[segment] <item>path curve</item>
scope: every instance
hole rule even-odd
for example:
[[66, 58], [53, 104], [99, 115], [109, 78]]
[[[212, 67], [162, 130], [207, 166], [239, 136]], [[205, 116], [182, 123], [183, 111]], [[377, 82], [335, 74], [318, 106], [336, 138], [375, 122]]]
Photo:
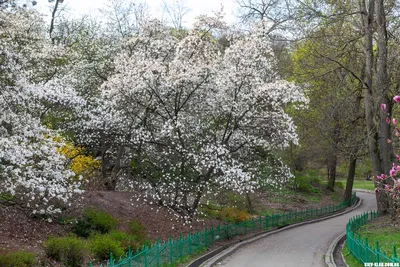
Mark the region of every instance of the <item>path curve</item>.
[[326, 251], [334, 239], [344, 231], [346, 225], [350, 218], [363, 212], [376, 209], [376, 199], [374, 194], [357, 192], [357, 196], [364, 200], [358, 209], [334, 218], [290, 229], [281, 232], [261, 239], [248, 245], [242, 247], [221, 262], [216, 266], [242, 267], [298, 267], [325, 266], [324, 257]]

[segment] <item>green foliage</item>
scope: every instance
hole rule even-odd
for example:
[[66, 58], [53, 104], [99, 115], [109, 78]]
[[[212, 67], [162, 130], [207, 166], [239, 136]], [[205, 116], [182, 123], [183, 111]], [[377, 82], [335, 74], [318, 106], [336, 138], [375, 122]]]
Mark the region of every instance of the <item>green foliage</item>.
[[200, 209], [200, 210], [204, 215], [216, 218], [220, 220], [226, 221], [229, 222], [241, 222], [246, 221], [251, 219], [251, 217], [249, 213], [244, 209], [238, 207], [234, 207], [230, 206], [221, 208], [220, 206], [215, 204], [210, 203], [207, 205], [202, 205]]
[[68, 236], [66, 237], [61, 237], [59, 238], [53, 237], [44, 242], [44, 246], [46, 255], [50, 258], [63, 262], [66, 266], [75, 267], [81, 266], [87, 253], [87, 247], [85, 241], [82, 240], [74, 236]]
[[106, 260], [110, 258], [110, 256], [111, 252], [114, 258], [119, 258], [119, 257], [124, 255], [124, 250], [122, 247], [120, 242], [114, 239], [113, 238], [112, 236], [108, 235], [96, 235], [91, 238], [90, 243], [90, 248], [95, 257], [99, 260]]
[[76, 224], [74, 226], [74, 233], [79, 236], [87, 238], [91, 233], [93, 231], [97, 231], [103, 234], [108, 232], [116, 228], [118, 224], [118, 220], [113, 217], [109, 214], [103, 211], [93, 208], [86, 208], [83, 214], [83, 218], [77, 220]]
[[221, 212], [219, 212], [218, 217], [221, 221], [222, 220], [229, 222], [242, 222], [250, 220], [251, 218], [250, 214], [247, 211], [232, 207], [226, 207], [221, 210]]
[[136, 251], [138, 249], [142, 247], [143, 243], [139, 241], [136, 237], [136, 236], [131, 235], [121, 231], [116, 231], [114, 230], [107, 234], [111, 239], [112, 239], [119, 242], [121, 247], [123, 248], [125, 252], [127, 252], [129, 247], [130, 247], [132, 251]]
[[6, 204], [14, 201], [15, 199], [15, 198], [11, 193], [5, 192], [4, 193], [0, 193], [0, 203], [6, 203]]
[[200, 215], [202, 215], [205, 217], [212, 217], [217, 218], [222, 208], [218, 205], [210, 202], [211, 203], [205, 204], [201, 204], [199, 210]]
[[315, 187], [321, 185], [322, 181], [317, 171], [313, 170], [309, 170], [311, 171], [305, 171], [300, 173], [300, 172], [296, 173], [295, 183], [295, 187], [300, 191], [307, 193], [319, 193], [319, 189]]
[[87, 220], [83, 219], [78, 219], [74, 225], [74, 233], [79, 236], [81, 237], [88, 238], [90, 235], [92, 231], [92, 226]]
[[335, 184], [335, 188], [342, 189], [346, 188], [345, 187], [345, 185], [340, 181], [336, 181]]
[[35, 257], [33, 253], [31, 253], [23, 251], [18, 251], [16, 252], [12, 252], [4, 254], [0, 254], [0, 266], [9, 267], [30, 267], [35, 265], [36, 261], [35, 262]]
[[146, 230], [145, 226], [141, 223], [139, 219], [137, 219], [130, 221], [128, 224], [129, 229], [129, 233], [133, 235], [139, 243], [145, 243], [147, 237], [146, 234]]

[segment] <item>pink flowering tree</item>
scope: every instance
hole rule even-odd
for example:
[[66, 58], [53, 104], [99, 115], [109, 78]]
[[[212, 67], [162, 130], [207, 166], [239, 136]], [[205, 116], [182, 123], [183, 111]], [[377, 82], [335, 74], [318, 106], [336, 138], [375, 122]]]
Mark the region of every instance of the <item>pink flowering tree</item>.
[[[126, 45], [133, 49], [120, 53], [115, 60], [115, 72], [103, 85], [98, 104], [85, 115], [87, 119], [81, 126], [89, 133], [112, 133], [119, 142], [115, 152], [119, 158], [120, 169], [116, 182], [124, 185], [123, 189], [135, 188], [143, 199], [168, 207], [187, 219], [192, 217], [205, 194], [217, 194], [222, 189], [243, 193], [252, 192], [263, 183], [280, 187], [292, 178], [289, 169], [279, 160], [270, 161], [268, 176], [262, 179], [261, 167], [267, 163], [266, 153], [285, 148], [292, 142], [297, 143], [296, 129], [285, 109], [288, 105], [300, 106], [307, 101], [301, 89], [279, 77], [274, 69], [276, 63], [266, 31], [267, 26], [263, 23], [256, 25], [250, 34], [237, 34], [226, 27], [218, 13], [214, 17], [200, 16], [191, 30], [183, 36], [177, 36], [172, 30], [156, 20], [145, 23], [137, 35], [127, 40]], [[229, 44], [226, 48], [218, 43], [215, 36], [228, 36]]]
[[[389, 201], [389, 213], [394, 217], [398, 217], [400, 214], [400, 160], [400, 156], [395, 153], [396, 162], [392, 162], [392, 167], [388, 175], [384, 174], [378, 175], [376, 178], [377, 188], [376, 186], [375, 192], [380, 193], [386, 195]], [[396, 118], [386, 117], [386, 123], [391, 124], [394, 129], [394, 134], [396, 137], [400, 137], [400, 132]], [[395, 103], [400, 103], [400, 96], [396, 95], [393, 99]], [[381, 111], [387, 111], [387, 107], [385, 104], [381, 104]], [[386, 141], [391, 144], [392, 140], [389, 139]]]

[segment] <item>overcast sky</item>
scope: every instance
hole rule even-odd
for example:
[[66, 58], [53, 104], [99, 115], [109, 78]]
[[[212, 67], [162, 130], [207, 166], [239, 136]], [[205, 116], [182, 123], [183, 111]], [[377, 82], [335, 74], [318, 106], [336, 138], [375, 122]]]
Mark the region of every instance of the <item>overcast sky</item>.
[[[203, 14], [211, 14], [211, 11], [220, 10], [221, 6], [224, 6], [225, 20], [229, 23], [233, 23], [235, 19], [234, 13], [236, 9], [235, 0], [186, 0], [185, 2], [190, 11], [185, 17], [184, 22], [184, 26], [187, 27], [191, 26], [196, 16]], [[98, 9], [104, 7], [107, 0], [64, 0], [64, 2], [71, 10], [72, 15], [76, 17], [85, 14], [98, 14]], [[153, 17], [161, 17], [162, 12], [161, 9], [163, 2], [163, 0], [146, 0], [145, 2], [149, 5], [153, 14]], [[37, 0], [38, 4], [38, 9], [50, 16], [49, 5], [48, 0]], [[164, 0], [165, 1], [170, 3], [174, 0]]]

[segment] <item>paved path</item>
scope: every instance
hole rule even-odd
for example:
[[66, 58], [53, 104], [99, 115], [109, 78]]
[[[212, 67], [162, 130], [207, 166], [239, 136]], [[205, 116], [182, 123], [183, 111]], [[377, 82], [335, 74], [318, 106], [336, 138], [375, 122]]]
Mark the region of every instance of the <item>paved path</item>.
[[320, 267], [325, 266], [323, 257], [331, 242], [339, 235], [345, 231], [345, 227], [349, 219], [354, 216], [363, 212], [376, 209], [376, 202], [375, 195], [361, 192], [357, 192], [357, 196], [363, 199], [361, 206], [356, 210], [334, 218], [286, 230], [259, 240], [251, 244], [241, 248], [216, 266], [239, 267], [307, 267], [316, 266]]

